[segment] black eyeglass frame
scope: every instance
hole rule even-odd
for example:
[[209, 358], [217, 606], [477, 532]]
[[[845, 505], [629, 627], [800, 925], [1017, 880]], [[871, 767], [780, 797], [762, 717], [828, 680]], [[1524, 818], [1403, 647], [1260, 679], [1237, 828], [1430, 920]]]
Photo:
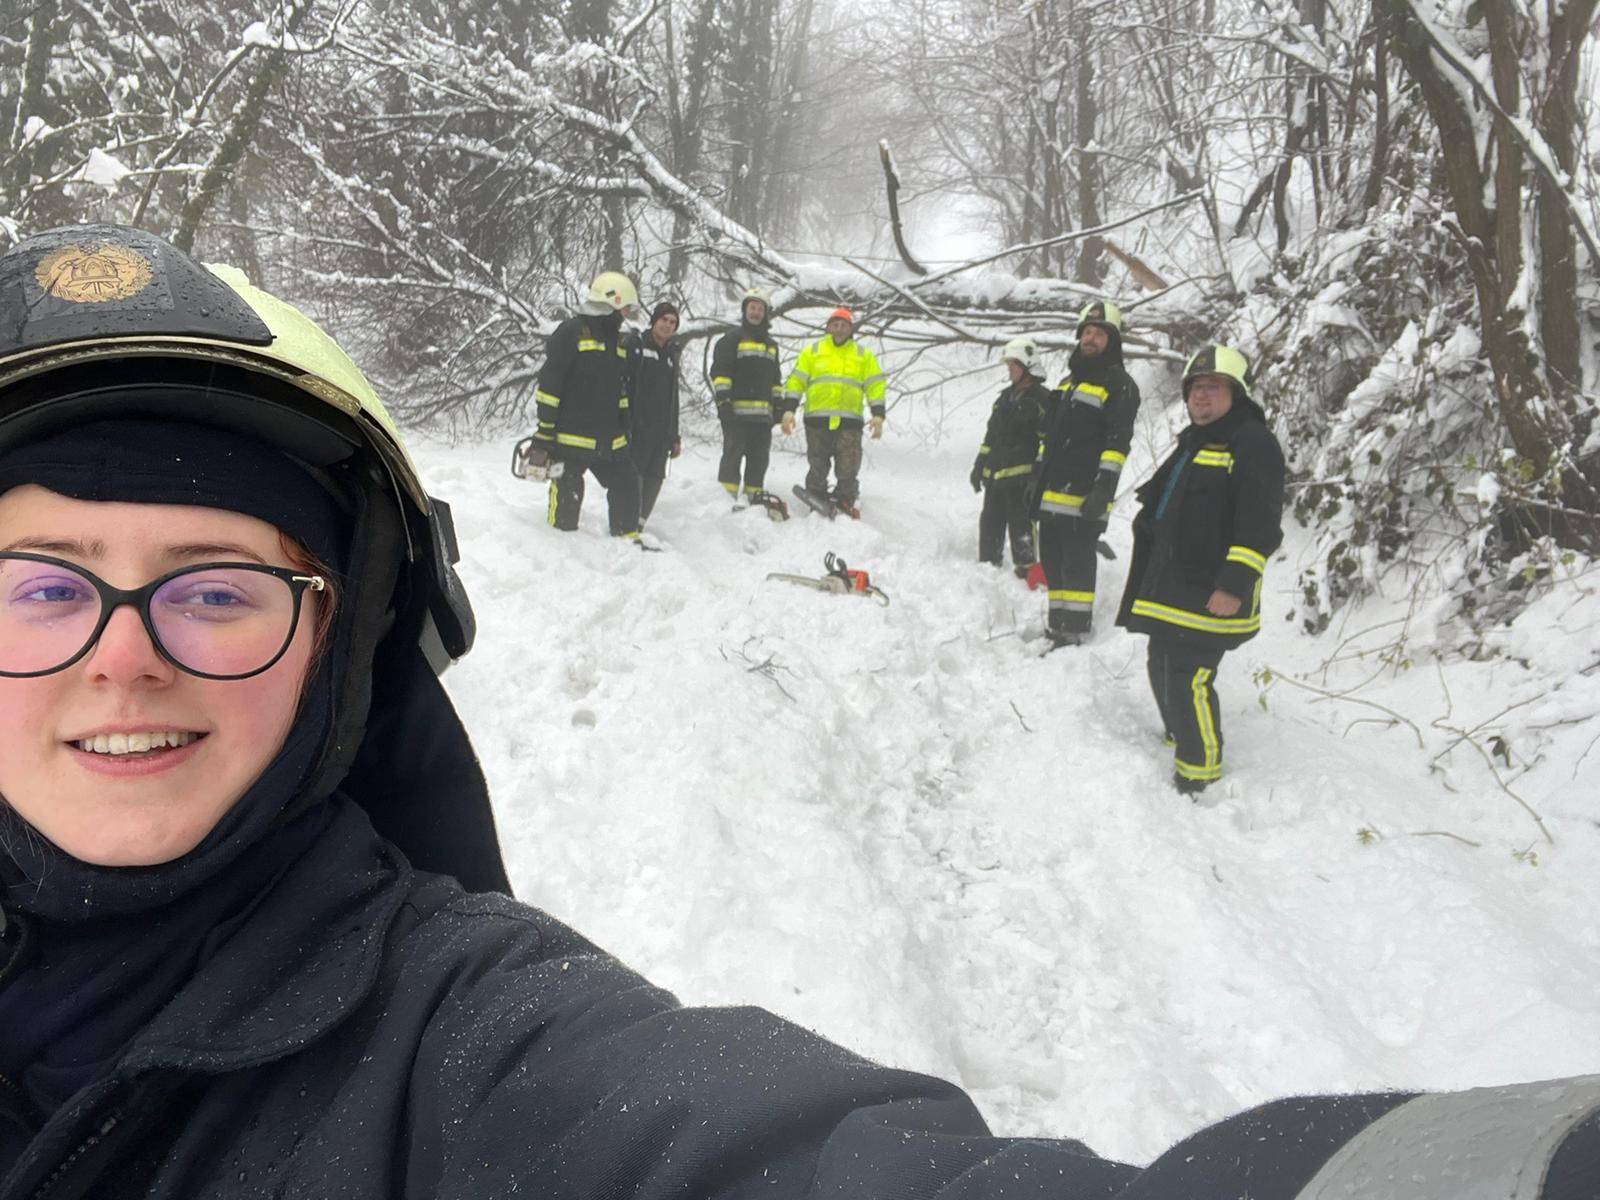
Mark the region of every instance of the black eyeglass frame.
[[[305, 591], [325, 592], [327, 583], [321, 575], [308, 575], [296, 569], [257, 563], [221, 561], [188, 565], [169, 572], [136, 589], [120, 589], [109, 584], [82, 565], [48, 555], [9, 551], [0, 553], [0, 563], [9, 560], [36, 562], [63, 568], [85, 579], [96, 589], [101, 605], [101, 613], [95, 627], [81, 648], [59, 665], [40, 671], [16, 672], [0, 669], [0, 678], [38, 678], [65, 670], [83, 659], [97, 644], [115, 611], [124, 606], [134, 607], [153, 646], [163, 659], [186, 674], [209, 680], [236, 681], [254, 677], [272, 668], [286, 653], [298, 629]], [[161, 588], [178, 576], [215, 569], [244, 570], [280, 579], [290, 586], [293, 604], [291, 620], [282, 645], [265, 664], [248, 672], [237, 674], [215, 674], [197, 670], [180, 661], [164, 644], [154, 624], [150, 611], [150, 601]]]

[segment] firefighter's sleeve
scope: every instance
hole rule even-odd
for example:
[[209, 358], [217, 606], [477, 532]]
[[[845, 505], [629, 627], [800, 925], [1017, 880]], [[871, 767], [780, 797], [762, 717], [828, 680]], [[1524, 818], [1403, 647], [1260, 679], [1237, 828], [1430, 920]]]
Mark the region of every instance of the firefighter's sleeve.
[[719, 410], [725, 408], [731, 399], [734, 371], [737, 360], [738, 333], [729, 333], [720, 338], [714, 347], [711, 374], [714, 399]]
[[537, 425], [533, 436], [539, 441], [554, 442], [556, 435], [560, 408], [568, 376], [576, 357], [577, 329], [573, 322], [563, 322], [551, 336], [547, 344], [545, 361], [539, 373], [536, 386]]
[[863, 381], [867, 403], [869, 404], [872, 416], [881, 418], [885, 416], [886, 408], [886, 376], [883, 372], [874, 353], [869, 348], [865, 350], [867, 374]]
[[975, 465], [981, 466], [985, 464], [998, 437], [998, 429], [1000, 418], [1000, 402], [997, 398], [993, 406], [987, 423], [983, 441], [979, 448]]
[[800, 405], [810, 384], [814, 359], [813, 348], [809, 343], [801, 353], [786, 385], [790, 399], [794, 407], [787, 411], [792, 411]]
[[1042, 473], [1051, 449], [1048, 444], [1048, 432], [1054, 420], [1054, 416], [1068, 382], [1064, 380], [1055, 389], [1051, 389], [1040, 404], [1037, 425], [1038, 440], [1034, 468], [1035, 477]]
[[772, 387], [772, 399], [774, 410], [780, 418], [784, 415], [795, 412], [798, 402], [798, 396], [791, 391], [785, 383], [781, 368], [781, 359], [775, 358], [773, 364], [775, 382]]
[[1132, 441], [1136, 416], [1141, 402], [1138, 385], [1129, 378], [1110, 396], [1105, 411], [1105, 441], [1099, 458], [1099, 472], [1109, 474], [1114, 486], [1126, 464]]
[[1216, 578], [1215, 587], [1241, 599], [1252, 596], [1263, 577], [1267, 560], [1282, 542], [1281, 523], [1285, 470], [1282, 452], [1274, 436], [1262, 426], [1255, 426], [1240, 434], [1233, 446], [1234, 464], [1229, 478], [1233, 513], [1233, 525], [1225, 560]]
[[669, 399], [669, 446], [674, 445], [680, 440], [680, 427], [679, 423], [680, 413], [680, 363], [676, 357], [671, 360]]

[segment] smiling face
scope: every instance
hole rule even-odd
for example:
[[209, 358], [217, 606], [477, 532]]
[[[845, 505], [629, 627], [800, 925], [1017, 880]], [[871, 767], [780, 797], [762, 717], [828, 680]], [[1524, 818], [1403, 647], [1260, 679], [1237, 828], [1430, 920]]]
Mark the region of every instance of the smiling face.
[[[158, 653], [133, 607], [115, 610], [96, 645], [78, 662], [53, 674], [24, 679], [0, 677], [0, 734], [8, 748], [0, 757], [0, 795], [37, 831], [77, 860], [104, 866], [144, 866], [172, 861], [194, 848], [251, 786], [284, 745], [312, 662], [317, 597], [310, 594], [287, 653], [266, 672], [242, 680], [206, 680], [179, 670]], [[190, 506], [77, 501], [29, 484], [0, 495], [0, 549], [50, 555], [82, 566], [115, 587], [135, 588], [185, 565], [225, 560], [292, 567], [276, 527], [244, 514]]]
[[1096, 357], [1106, 350], [1110, 337], [1105, 327], [1095, 323], [1087, 323], [1078, 331], [1079, 347], [1084, 355], [1091, 358]]
[[1234, 395], [1232, 382], [1225, 376], [1213, 374], [1195, 376], [1188, 384], [1185, 394], [1188, 410], [1194, 425], [1201, 426], [1212, 424], [1228, 414], [1233, 406]]

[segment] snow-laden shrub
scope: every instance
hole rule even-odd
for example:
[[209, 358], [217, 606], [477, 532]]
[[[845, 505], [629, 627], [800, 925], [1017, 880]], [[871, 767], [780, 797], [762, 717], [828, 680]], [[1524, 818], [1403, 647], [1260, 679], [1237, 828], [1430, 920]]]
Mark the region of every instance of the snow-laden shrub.
[[1471, 282], [1433, 217], [1392, 213], [1370, 225], [1320, 238], [1303, 257], [1284, 257], [1247, 299], [1232, 333], [1258, 362], [1258, 390], [1283, 441], [1290, 468], [1289, 510], [1315, 534], [1315, 557], [1301, 568], [1298, 617], [1309, 631], [1320, 631], [1345, 602], [1378, 592], [1412, 597], [1412, 613], [1427, 613], [1426, 624], [1469, 618], [1456, 641], [1478, 645], [1485, 619], [1504, 620], [1526, 600], [1528, 586], [1548, 573], [1537, 565], [1556, 556], [1543, 542], [1510, 544], [1494, 519], [1503, 490], [1521, 483], [1522, 464], [1508, 451], [1492, 400], [1492, 379], [1482, 358]]

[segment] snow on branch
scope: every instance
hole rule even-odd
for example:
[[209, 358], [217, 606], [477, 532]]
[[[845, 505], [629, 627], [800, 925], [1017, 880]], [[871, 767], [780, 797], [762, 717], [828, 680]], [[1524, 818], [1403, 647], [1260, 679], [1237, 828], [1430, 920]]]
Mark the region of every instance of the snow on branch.
[[1571, 224], [1582, 240], [1594, 263], [1600, 263], [1600, 241], [1570, 188], [1571, 180], [1557, 162], [1547, 142], [1524, 116], [1508, 114], [1490, 92], [1471, 63], [1470, 56], [1419, 7], [1417, 0], [1403, 0], [1419, 28], [1427, 38], [1438, 58], [1463, 78], [1476, 96], [1506, 129], [1566, 209]]

